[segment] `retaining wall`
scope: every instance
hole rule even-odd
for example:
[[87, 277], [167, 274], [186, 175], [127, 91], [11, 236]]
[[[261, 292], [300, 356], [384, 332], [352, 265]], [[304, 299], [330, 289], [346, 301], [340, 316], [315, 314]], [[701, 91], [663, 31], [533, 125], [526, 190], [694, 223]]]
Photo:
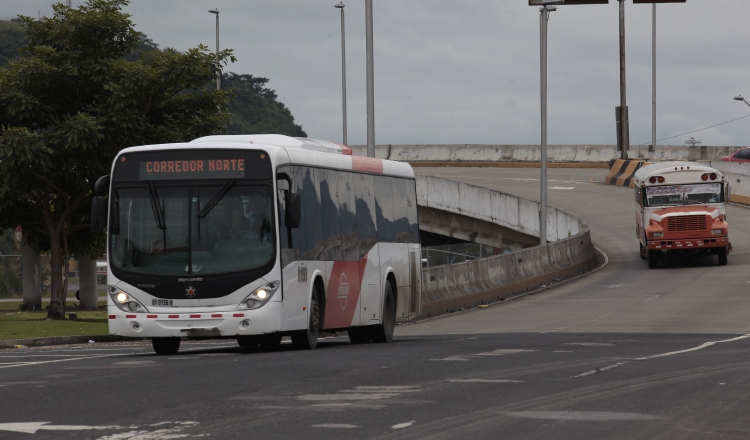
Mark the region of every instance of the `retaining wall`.
[[[495, 145], [473, 144], [449, 144], [447, 145], [376, 145], [376, 157], [408, 162], [416, 164], [423, 162], [540, 162], [541, 147], [537, 145]], [[719, 160], [723, 156], [729, 155], [740, 147], [712, 146], [677, 146], [657, 145], [654, 152], [649, 152], [649, 146], [631, 146], [628, 159], [642, 159], [651, 161], [674, 160], [706, 161]], [[549, 163], [607, 163], [611, 160], [622, 158], [615, 145], [548, 145], [547, 154]], [[366, 156], [367, 146], [351, 146], [355, 155]]]
[[[424, 268], [422, 272], [422, 317], [434, 316], [455, 310], [503, 299], [509, 296], [576, 275], [596, 267], [596, 252], [591, 240], [588, 225], [581, 219], [561, 209], [548, 206], [547, 225], [548, 246], [538, 246], [505, 254], [497, 255], [464, 263]], [[438, 209], [491, 222], [529, 235], [539, 236], [539, 204], [519, 197], [467, 184], [429, 176], [417, 176], [418, 205]]]

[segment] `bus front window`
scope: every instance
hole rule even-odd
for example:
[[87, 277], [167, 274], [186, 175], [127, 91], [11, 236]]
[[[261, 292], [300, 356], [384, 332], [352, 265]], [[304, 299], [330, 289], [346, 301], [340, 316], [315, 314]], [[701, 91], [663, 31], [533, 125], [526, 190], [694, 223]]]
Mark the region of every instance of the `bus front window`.
[[717, 183], [707, 183], [703, 184], [693, 184], [666, 186], [657, 186], [645, 188], [647, 205], [651, 207], [658, 206], [688, 205], [693, 204], [722, 203], [722, 197], [721, 184]]
[[[272, 190], [270, 186], [237, 184], [229, 185], [220, 182], [215, 185], [207, 184], [192, 186], [159, 185], [122, 187], [114, 189], [119, 199], [119, 234], [111, 234], [110, 253], [113, 267], [124, 271], [162, 275], [210, 275], [258, 269], [270, 263], [275, 255], [275, 243], [272, 212]], [[224, 192], [223, 197], [216, 197], [218, 191]], [[158, 219], [160, 207], [164, 219]]]

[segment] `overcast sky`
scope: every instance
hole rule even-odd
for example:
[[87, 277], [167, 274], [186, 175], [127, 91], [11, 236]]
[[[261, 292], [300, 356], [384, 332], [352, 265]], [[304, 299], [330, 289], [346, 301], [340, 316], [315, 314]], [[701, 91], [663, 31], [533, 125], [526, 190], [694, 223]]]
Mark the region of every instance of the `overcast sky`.
[[[540, 144], [540, 104], [539, 11], [525, 0], [374, 0], [375, 136], [376, 144]], [[334, 6], [339, 0], [132, 0], [126, 9], [137, 29], [161, 46], [183, 50], [203, 44], [215, 49], [215, 16], [206, 12], [214, 7], [220, 9], [220, 46], [233, 49], [238, 61], [229, 65], [227, 71], [265, 77], [309, 137], [340, 142], [342, 138], [340, 12]], [[657, 137], [662, 145], [681, 145], [692, 136], [704, 145], [750, 146], [750, 117], [686, 135], [682, 134], [750, 115], [750, 106], [731, 98], [742, 93], [750, 99], [750, 0], [689, 0], [685, 3], [657, 5]], [[553, 144], [616, 144], [615, 108], [620, 102], [619, 63], [619, 5], [613, 0], [607, 5], [561, 6], [549, 17], [548, 143]], [[652, 126], [651, 5], [626, 3], [627, 90], [631, 145], [650, 144]], [[366, 145], [365, 0], [345, 0], [348, 119], [348, 142], [353, 145]], [[1, 0], [0, 17], [52, 15], [51, 0]], [[74, 8], [83, 1], [73, 0]]]

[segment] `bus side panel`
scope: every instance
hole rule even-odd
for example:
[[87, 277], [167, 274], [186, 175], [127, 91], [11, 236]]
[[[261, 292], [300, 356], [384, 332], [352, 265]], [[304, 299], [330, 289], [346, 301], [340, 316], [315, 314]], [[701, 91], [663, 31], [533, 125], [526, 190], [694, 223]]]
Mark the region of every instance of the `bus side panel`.
[[313, 276], [316, 269], [324, 269], [324, 264], [313, 262], [296, 261], [286, 266], [283, 270], [283, 298], [282, 331], [289, 331], [307, 328], [308, 322], [307, 318], [308, 316], [307, 310], [309, 306], [309, 301]]
[[345, 328], [360, 325], [361, 319], [360, 299], [361, 299], [362, 276], [367, 263], [367, 258], [360, 261], [343, 261], [327, 262], [326, 266], [328, 277], [326, 284], [326, 303], [324, 329]]

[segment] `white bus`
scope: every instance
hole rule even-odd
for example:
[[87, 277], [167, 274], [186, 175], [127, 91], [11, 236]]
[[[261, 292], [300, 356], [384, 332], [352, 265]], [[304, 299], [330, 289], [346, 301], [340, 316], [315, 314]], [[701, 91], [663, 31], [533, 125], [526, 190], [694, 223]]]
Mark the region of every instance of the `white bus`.
[[[156, 354], [177, 353], [182, 338], [233, 338], [242, 346], [276, 347], [287, 334], [296, 348], [314, 349], [320, 332], [347, 331], [352, 343], [391, 342], [396, 321], [406, 321], [421, 313], [421, 273], [416, 187], [413, 171], [409, 164], [351, 155], [350, 148], [329, 142], [275, 135], [246, 135], [238, 136], [209, 136], [186, 143], [143, 146], [124, 149], [116, 156], [110, 175], [98, 179], [92, 204], [92, 230], [107, 230], [109, 331], [114, 335], [151, 338]], [[108, 198], [96, 195], [109, 183]]]
[[649, 269], [658, 268], [658, 259], [665, 254], [702, 255], [718, 255], [718, 265], [727, 265], [728, 255], [732, 248], [728, 235], [729, 226], [726, 217], [726, 205], [730, 196], [730, 187], [723, 175], [715, 169], [699, 163], [679, 161], [675, 162], [659, 162], [641, 167], [634, 175], [636, 235], [640, 243], [640, 254], [642, 259], [647, 259]]

